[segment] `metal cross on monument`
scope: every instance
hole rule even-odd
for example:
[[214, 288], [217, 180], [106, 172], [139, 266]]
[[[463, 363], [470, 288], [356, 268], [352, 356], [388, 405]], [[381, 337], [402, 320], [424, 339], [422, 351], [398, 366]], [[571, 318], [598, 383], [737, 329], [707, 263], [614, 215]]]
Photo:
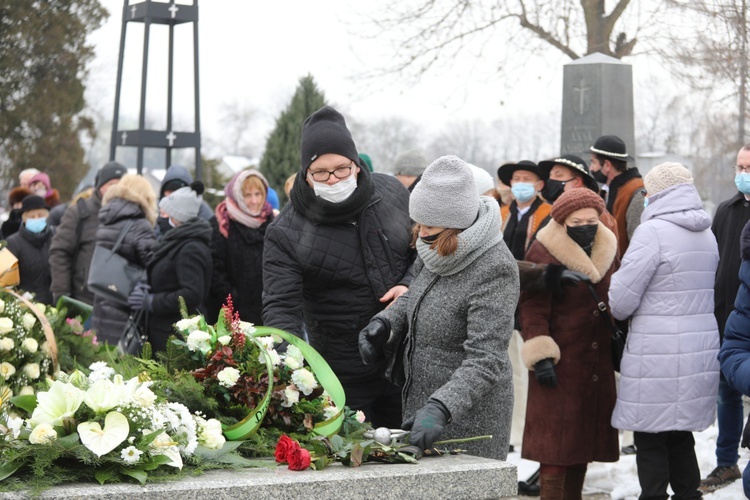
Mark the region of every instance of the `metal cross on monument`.
[[[202, 179], [200, 119], [198, 40], [198, 0], [192, 0], [192, 4], [178, 4], [173, 0], [168, 3], [149, 0], [136, 1], [131, 4], [131, 0], [124, 0], [121, 37], [119, 53], [113, 124], [110, 147], [110, 160], [115, 160], [116, 147], [137, 147], [137, 170], [139, 174], [143, 171], [144, 148], [165, 149], [166, 168], [172, 164], [172, 150], [176, 148], [195, 148], [195, 179]], [[173, 76], [175, 47], [174, 26], [186, 23], [193, 23], [194, 113], [194, 131], [177, 131], [173, 129]], [[152, 25], [165, 25], [169, 31], [166, 115], [166, 130], [146, 129], [146, 114], [156, 114], [158, 110], [146, 109], [146, 99], [150, 33]], [[119, 130], [120, 104], [126, 36], [126, 28], [130, 22], [144, 23], [144, 32], [138, 129]], [[179, 44], [182, 49], [187, 44]]]

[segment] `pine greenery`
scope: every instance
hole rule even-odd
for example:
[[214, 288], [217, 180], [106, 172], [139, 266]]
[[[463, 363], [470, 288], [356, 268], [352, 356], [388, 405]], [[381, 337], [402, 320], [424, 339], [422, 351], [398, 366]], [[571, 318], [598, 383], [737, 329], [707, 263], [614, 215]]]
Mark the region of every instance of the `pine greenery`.
[[271, 187], [277, 191], [281, 205], [285, 204], [286, 198], [283, 188], [286, 179], [300, 169], [300, 141], [303, 122], [309, 115], [326, 104], [323, 92], [318, 89], [311, 75], [307, 75], [301, 79], [289, 105], [276, 120], [276, 124], [266, 143], [264, 154], [260, 163], [260, 169], [267, 179]]

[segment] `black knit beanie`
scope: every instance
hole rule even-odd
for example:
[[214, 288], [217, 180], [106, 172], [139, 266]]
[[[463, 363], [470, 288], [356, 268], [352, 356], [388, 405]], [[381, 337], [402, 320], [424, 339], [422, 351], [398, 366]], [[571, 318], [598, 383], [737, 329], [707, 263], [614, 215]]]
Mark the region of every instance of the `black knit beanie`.
[[337, 111], [329, 106], [324, 106], [309, 116], [304, 122], [301, 137], [301, 167], [304, 172], [315, 159], [324, 154], [338, 154], [359, 163], [358, 153], [350, 132], [347, 127], [344, 117]]

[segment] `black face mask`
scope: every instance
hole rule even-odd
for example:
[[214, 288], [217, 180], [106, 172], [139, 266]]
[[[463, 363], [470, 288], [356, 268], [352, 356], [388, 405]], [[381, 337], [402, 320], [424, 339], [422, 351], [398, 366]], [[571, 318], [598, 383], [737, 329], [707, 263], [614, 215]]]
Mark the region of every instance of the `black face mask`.
[[592, 170], [592, 175], [597, 182], [601, 185], [602, 184], [606, 184], [607, 182], [607, 178], [600, 170], [593, 172]]
[[173, 228], [170, 224], [169, 222], [169, 218], [167, 218], [159, 216], [158, 218], [157, 216], [157, 225], [162, 235], [166, 233]]
[[426, 244], [431, 245], [437, 240], [441, 233], [436, 233], [436, 234], [424, 237], [420, 237], [421, 240]]
[[592, 225], [572, 226], [566, 226], [566, 230], [569, 237], [575, 242], [590, 256], [596, 232], [597, 234], [598, 224], [590, 224]]
[[549, 179], [545, 182], [545, 186], [543, 194], [546, 200], [551, 203], [555, 201], [562, 195], [564, 191], [564, 187], [566, 183], [572, 180], [564, 181]]

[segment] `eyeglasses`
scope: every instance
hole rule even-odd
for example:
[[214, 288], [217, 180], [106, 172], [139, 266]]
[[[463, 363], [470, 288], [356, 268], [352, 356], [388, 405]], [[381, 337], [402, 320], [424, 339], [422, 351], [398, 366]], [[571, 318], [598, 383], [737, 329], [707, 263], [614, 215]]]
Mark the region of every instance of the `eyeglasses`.
[[308, 172], [313, 179], [314, 180], [320, 182], [325, 182], [329, 180], [331, 173], [338, 179], [344, 179], [348, 177], [351, 173], [353, 167], [354, 161], [349, 166], [341, 167], [331, 171], [325, 170], [317, 171], [313, 172], [308, 170]]
[[737, 173], [750, 173], [750, 165], [744, 166], [740, 165], [736, 165], [734, 168]]

